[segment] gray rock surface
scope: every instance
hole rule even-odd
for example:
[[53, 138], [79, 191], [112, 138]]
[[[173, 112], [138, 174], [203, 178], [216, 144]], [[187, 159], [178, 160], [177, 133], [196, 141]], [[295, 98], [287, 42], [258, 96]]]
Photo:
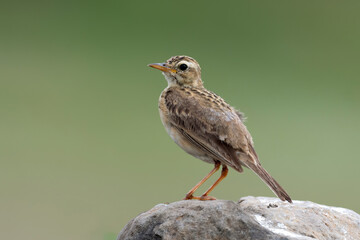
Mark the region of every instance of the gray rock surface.
[[158, 204], [150, 210], [141, 214], [129, 222], [122, 230], [118, 236], [118, 240], [145, 240], [156, 239], [173, 240], [179, 239], [183, 240], [194, 239], [239, 239], [302, 239], [337, 239], [360, 240], [360, 215], [351, 210], [342, 208], [325, 206], [306, 201], [296, 201], [292, 204], [283, 202], [276, 198], [256, 197], [245, 197], [236, 202], [223, 200], [207, 201], [188, 200], [176, 202], [169, 204]]

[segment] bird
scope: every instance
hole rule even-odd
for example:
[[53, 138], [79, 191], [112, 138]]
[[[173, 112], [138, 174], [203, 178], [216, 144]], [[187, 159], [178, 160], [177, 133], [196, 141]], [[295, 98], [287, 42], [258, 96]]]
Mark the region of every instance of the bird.
[[[183, 149], [187, 153], [203, 161], [214, 165], [213, 169], [198, 183], [186, 194], [184, 200], [196, 199], [205, 201], [217, 199], [208, 194], [228, 175], [228, 166], [239, 172], [243, 172], [243, 167], [249, 168], [266, 183], [271, 190], [283, 201], [292, 202], [291, 198], [275, 179], [263, 168], [255, 151], [252, 137], [244, 124], [245, 119], [244, 114], [228, 104], [219, 96], [205, 88], [201, 76], [201, 69], [199, 64], [194, 58], [187, 56], [181, 55], [169, 58], [166, 62], [150, 64], [147, 66], [160, 70], [167, 81], [168, 85], [161, 93], [158, 106], [161, 120], [167, 132], [175, 143]], [[207, 191], [199, 197], [194, 196], [194, 192], [207, 180], [216, 172], [220, 169], [222, 165], [221, 175]]]

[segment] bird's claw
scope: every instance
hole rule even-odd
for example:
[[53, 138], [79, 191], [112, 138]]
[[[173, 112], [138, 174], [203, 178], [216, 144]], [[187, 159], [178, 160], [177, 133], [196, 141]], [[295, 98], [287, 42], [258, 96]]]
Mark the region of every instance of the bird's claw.
[[199, 196], [201, 197], [196, 197], [192, 195], [186, 195], [186, 197], [182, 200], [190, 200], [192, 199], [204, 201], [212, 200], [216, 200], [216, 198], [211, 196], [205, 195]]

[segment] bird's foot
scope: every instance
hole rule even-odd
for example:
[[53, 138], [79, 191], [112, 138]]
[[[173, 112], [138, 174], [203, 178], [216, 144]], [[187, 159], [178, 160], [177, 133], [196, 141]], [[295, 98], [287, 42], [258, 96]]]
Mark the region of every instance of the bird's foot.
[[194, 195], [193, 197], [192, 194], [187, 194], [183, 200], [188, 200], [195, 199]]
[[206, 195], [202, 195], [199, 200], [205, 201], [212, 200], [216, 200], [216, 198], [211, 196]]
[[197, 197], [190, 195], [186, 195], [186, 197], [182, 200], [190, 200], [192, 199], [204, 201], [212, 200], [216, 200], [216, 198], [211, 196], [205, 195], [199, 196], [201, 197]]

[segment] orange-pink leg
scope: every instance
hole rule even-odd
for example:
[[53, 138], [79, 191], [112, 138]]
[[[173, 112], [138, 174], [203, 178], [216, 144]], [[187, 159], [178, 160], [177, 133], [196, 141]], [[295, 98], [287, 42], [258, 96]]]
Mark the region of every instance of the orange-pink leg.
[[200, 197], [200, 200], [216, 200], [216, 198], [209, 196], [208, 195], [223, 179], [227, 176], [228, 172], [228, 168], [224, 165], [223, 164], [221, 175], [211, 187]]
[[222, 170], [221, 175], [211, 187], [200, 197], [194, 197], [193, 194], [201, 185], [217, 171], [218, 171], [220, 167], [220, 163], [216, 162], [218, 163], [215, 163], [214, 169], [194, 187], [188, 192], [184, 200], [193, 199], [204, 200], [216, 200], [216, 198], [207, 195], [227, 176], [228, 170], [228, 169], [224, 164]]
[[215, 172], [219, 170], [221, 164], [218, 162], [216, 162], [214, 168], [198, 183], [187, 193], [185, 198], [184, 199], [184, 200], [195, 199], [199, 199], [198, 197], [194, 197], [193, 194], [202, 184], [212, 176]]

